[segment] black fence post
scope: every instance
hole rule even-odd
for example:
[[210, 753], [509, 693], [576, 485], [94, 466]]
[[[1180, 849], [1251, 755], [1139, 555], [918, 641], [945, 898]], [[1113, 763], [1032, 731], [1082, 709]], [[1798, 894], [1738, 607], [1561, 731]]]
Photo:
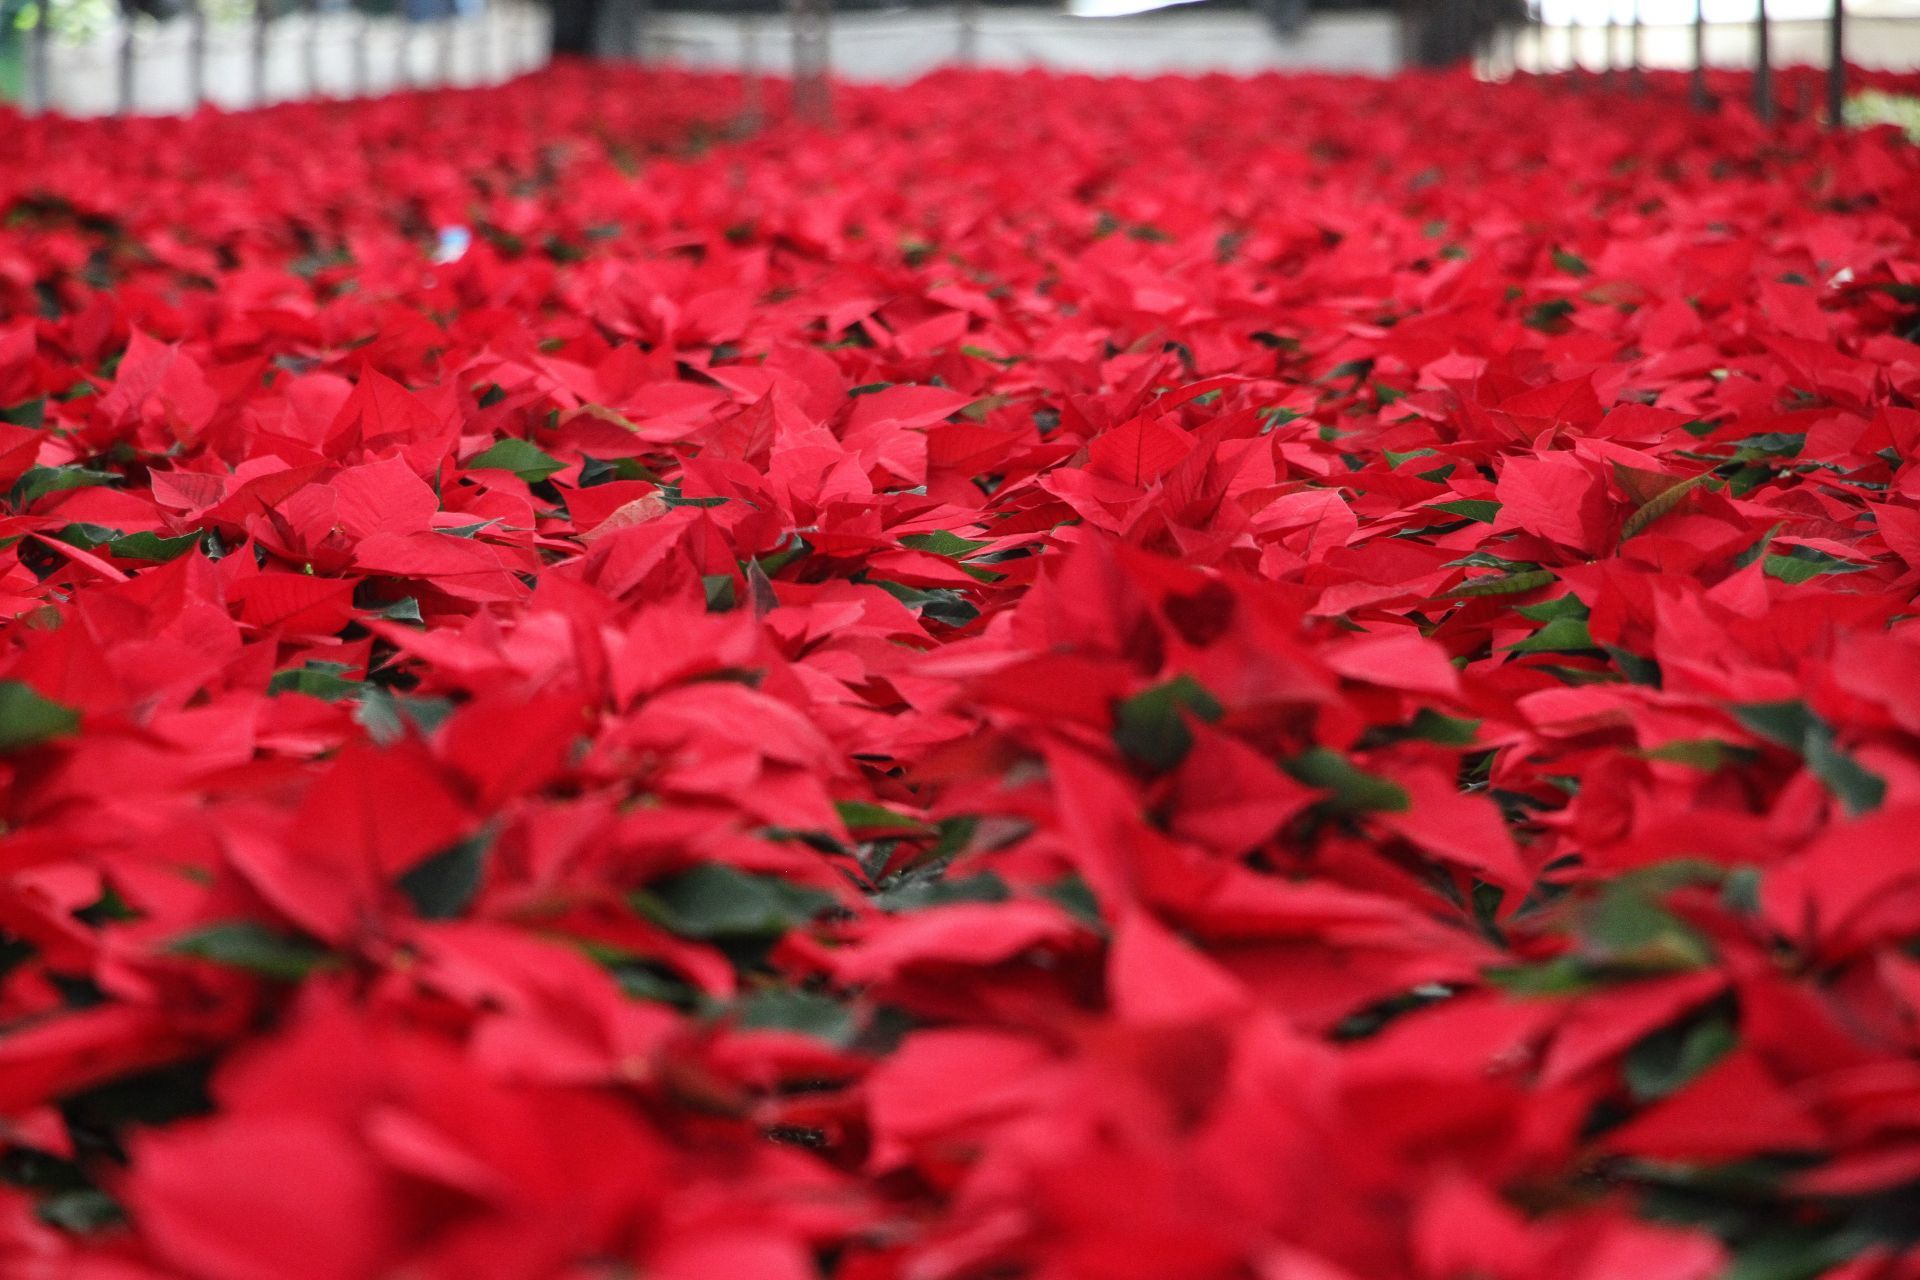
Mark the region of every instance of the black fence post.
[[830, 0], [789, 0], [789, 11], [792, 30], [794, 75], [793, 86], [793, 112], [798, 119], [820, 125], [829, 124], [831, 115], [830, 91], [828, 83]]
[[188, 0], [187, 10], [188, 30], [188, 89], [190, 105], [196, 109], [205, 102], [206, 85], [207, 19], [203, 0]]
[[118, 42], [116, 64], [116, 114], [124, 116], [131, 113], [134, 104], [136, 51], [135, 46], [135, 11], [131, 0], [121, 0], [118, 9]]
[[956, 11], [957, 30], [956, 61], [962, 66], [973, 66], [978, 60], [979, 10], [977, 0], [957, 0]]
[[1630, 16], [1628, 62], [1631, 88], [1635, 94], [1644, 92], [1645, 82], [1643, 71], [1644, 49], [1644, 24], [1640, 0], [1631, 0], [1632, 6]]
[[270, 0], [254, 0], [251, 51], [251, 75], [252, 101], [255, 107], [263, 105], [267, 102], [267, 51], [270, 17], [268, 6]]
[[48, 47], [50, 36], [50, 0], [35, 0], [34, 10], [35, 20], [29, 34], [26, 53], [25, 82], [23, 86], [23, 107], [29, 115], [44, 113], [50, 109], [51, 101], [48, 61]]
[[1690, 80], [1692, 103], [1695, 109], [1703, 111], [1708, 109], [1710, 105], [1706, 79], [1706, 27], [1704, 7], [1706, 0], [1695, 0], [1695, 10], [1691, 33], [1693, 63]]
[[764, 112], [759, 25], [754, 16], [749, 14], [740, 18], [740, 72], [742, 80], [742, 127], [750, 132], [758, 131], [764, 122]]
[[1770, 26], [1766, 9], [1766, 0], [1756, 0], [1755, 49], [1756, 62], [1753, 81], [1754, 109], [1757, 118], [1765, 125], [1773, 122], [1775, 111], [1772, 77]]
[[456, 26], [458, 15], [450, 5], [448, 10], [439, 18], [435, 58], [436, 64], [436, 80], [441, 87], [452, 83], [455, 60]]
[[1844, 0], [1833, 0], [1828, 29], [1828, 62], [1826, 82], [1827, 112], [1829, 127], [1837, 129], [1844, 126], [1846, 101], [1845, 27]]
[[312, 98], [320, 96], [320, 55], [319, 50], [322, 13], [321, 0], [306, 0], [305, 9], [308, 24], [302, 50], [303, 72], [307, 97]]
[[486, 62], [486, 76], [489, 83], [499, 83], [505, 81], [510, 73], [508, 58], [503, 46], [501, 18], [502, 12], [496, 0], [486, 0], [482, 7], [486, 22], [485, 39], [487, 53]]
[[369, 42], [373, 20], [371, 15], [355, 7], [354, 11], [358, 19], [354, 30], [351, 54], [352, 70], [352, 93], [356, 96], [366, 96], [370, 94], [372, 81]]

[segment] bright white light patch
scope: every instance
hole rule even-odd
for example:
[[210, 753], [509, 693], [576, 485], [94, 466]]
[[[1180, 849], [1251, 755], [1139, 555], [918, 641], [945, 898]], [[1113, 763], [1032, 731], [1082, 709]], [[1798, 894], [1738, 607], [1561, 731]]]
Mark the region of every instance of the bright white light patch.
[[446, 264], [457, 261], [465, 254], [472, 244], [472, 233], [466, 226], [452, 225], [439, 229], [438, 240], [432, 260], [435, 264]]
[[1067, 12], [1070, 16], [1096, 18], [1124, 16], [1148, 12], [1181, 4], [1194, 3], [1196, 0], [1068, 0]]

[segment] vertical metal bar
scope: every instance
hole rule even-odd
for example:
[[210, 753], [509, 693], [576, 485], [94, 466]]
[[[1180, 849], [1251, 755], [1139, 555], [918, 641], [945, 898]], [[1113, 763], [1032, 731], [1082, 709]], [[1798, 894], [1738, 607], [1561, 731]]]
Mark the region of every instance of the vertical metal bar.
[[1645, 80], [1643, 72], [1644, 50], [1644, 24], [1640, 0], [1630, 0], [1631, 6], [1629, 33], [1628, 66], [1632, 90], [1636, 94], [1644, 92]]
[[977, 0], [957, 0], [956, 10], [957, 28], [956, 61], [962, 66], [973, 66], [978, 59], [979, 12]]
[[268, 6], [270, 0], [254, 0], [254, 17], [251, 46], [252, 101], [255, 106], [264, 105], [267, 100], [267, 48], [270, 17]]
[[308, 24], [302, 49], [303, 75], [307, 97], [314, 98], [320, 97], [321, 81], [319, 63], [319, 47], [322, 13], [321, 0], [306, 0], [304, 8]]
[[751, 14], [740, 19], [740, 71], [742, 79], [742, 126], [749, 131], [757, 131], [764, 122], [764, 107], [758, 22]]
[[1763, 124], [1772, 124], [1775, 113], [1771, 56], [1771, 35], [1765, 0], [1756, 0], [1755, 43], [1755, 68], [1753, 80], [1754, 110], [1757, 117]]
[[1604, 40], [1602, 81], [1611, 88], [1615, 77], [1615, 70], [1618, 24], [1616, 0], [1608, 0], [1606, 22], [1603, 30]]
[[51, 108], [51, 91], [49, 65], [49, 48], [51, 23], [50, 0], [35, 0], [35, 20], [29, 36], [27, 55], [25, 103], [29, 114], [42, 114]]
[[1845, 22], [1844, 0], [1833, 0], [1828, 27], [1828, 63], [1826, 83], [1827, 115], [1829, 127], [1837, 129], [1844, 126], [1846, 101]]
[[419, 87], [422, 79], [415, 71], [413, 54], [419, 23], [402, 8], [399, 27], [399, 61], [396, 67], [395, 82], [397, 86], [409, 88]]
[[447, 10], [440, 18], [438, 24], [436, 52], [436, 77], [439, 84], [444, 87], [452, 82], [455, 57], [455, 48], [457, 11], [450, 2]]
[[360, 10], [356, 6], [354, 10], [358, 19], [355, 27], [351, 52], [352, 68], [352, 91], [355, 96], [368, 96], [371, 92], [371, 64], [369, 46], [372, 22], [372, 16]]
[[196, 109], [205, 102], [207, 38], [207, 19], [203, 0], [190, 0], [187, 7], [188, 31], [188, 88], [191, 107]]
[[1703, 111], [1710, 106], [1706, 81], [1706, 37], [1705, 0], [1695, 0], [1695, 12], [1692, 27], [1692, 53], [1693, 63], [1690, 80], [1692, 102], [1695, 109]]
[[793, 109], [796, 117], [807, 122], [824, 125], [830, 122], [831, 107], [828, 83], [828, 30], [830, 19], [830, 0], [788, 0], [792, 28], [794, 72], [793, 91]]
[[501, 36], [501, 10], [495, 0], [483, 0], [483, 13], [485, 18], [486, 78], [489, 83], [498, 83], [506, 79], [508, 74]]
[[118, 10], [119, 19], [118, 24], [116, 114], [124, 116], [132, 112], [135, 83], [135, 36], [134, 11], [130, 0], [121, 0]]

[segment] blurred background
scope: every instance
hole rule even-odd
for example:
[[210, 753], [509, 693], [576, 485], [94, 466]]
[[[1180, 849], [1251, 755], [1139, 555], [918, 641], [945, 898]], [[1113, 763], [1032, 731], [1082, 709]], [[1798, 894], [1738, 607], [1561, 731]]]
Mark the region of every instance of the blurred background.
[[1920, 0], [1844, 0], [1845, 28], [1835, 26], [1835, 0], [1009, 0], [912, 3], [874, 0], [0, 0], [0, 101], [73, 115], [183, 112], [202, 102], [230, 108], [320, 95], [357, 96], [416, 86], [494, 83], [539, 66], [557, 53], [784, 75], [827, 68], [849, 79], [906, 80], [946, 63], [1045, 67], [1105, 74], [1309, 69], [1377, 74], [1471, 60], [1483, 74], [1634, 67], [1753, 66], [1758, 61], [1826, 65], [1837, 49], [1858, 66], [1920, 67]]

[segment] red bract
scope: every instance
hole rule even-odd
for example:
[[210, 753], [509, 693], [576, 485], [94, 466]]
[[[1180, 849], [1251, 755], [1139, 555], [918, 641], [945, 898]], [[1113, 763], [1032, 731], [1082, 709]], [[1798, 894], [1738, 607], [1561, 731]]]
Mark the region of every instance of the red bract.
[[0, 122], [0, 1274], [107, 1280], [656, 1276], [664, 1280], [1666, 1280], [1920, 1277], [1920, 311], [1920, 153], [1897, 136], [1691, 112], [1675, 79], [1633, 96], [1456, 78], [1097, 81], [947, 72], [903, 89], [844, 88], [839, 133], [734, 127], [743, 86], [728, 78], [565, 65], [508, 87], [169, 120]]

